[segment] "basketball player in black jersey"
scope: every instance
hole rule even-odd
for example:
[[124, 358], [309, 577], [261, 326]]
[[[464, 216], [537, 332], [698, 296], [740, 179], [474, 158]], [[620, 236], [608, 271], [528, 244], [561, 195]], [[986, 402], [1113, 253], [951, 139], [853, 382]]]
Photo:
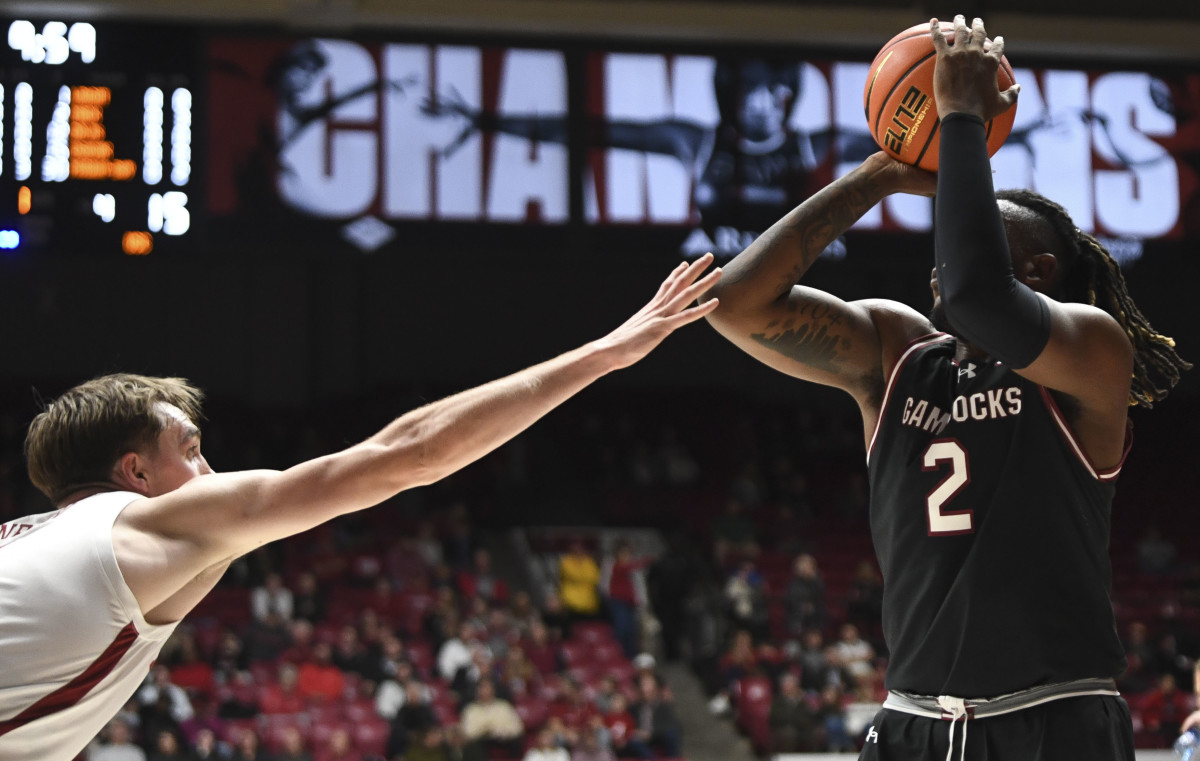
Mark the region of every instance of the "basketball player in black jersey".
[[[891, 656], [886, 681], [890, 696], [868, 730], [862, 759], [885, 761], [941, 761], [950, 757], [996, 761], [1133, 760], [1131, 718], [1112, 681], [1125, 667], [1109, 598], [1109, 514], [1115, 479], [1129, 446], [1127, 408], [1159, 401], [1189, 365], [1175, 354], [1172, 340], [1155, 332], [1128, 296], [1118, 266], [1094, 238], [1078, 230], [1060, 206], [1030, 191], [993, 193], [983, 124], [1015, 104], [1018, 87], [1000, 93], [995, 79], [1004, 39], [987, 42], [982, 21], [956, 17], [951, 47], [934, 20], [930, 29], [938, 55], [934, 86], [941, 125], [940, 172], [936, 178], [877, 154], [785, 216], [727, 266], [711, 323], [736, 345], [779, 371], [850, 392], [862, 411], [871, 487], [871, 532], [885, 578], [884, 629]], [[878, 299], [852, 302], [795, 283], [828, 243], [885, 196], [896, 192], [935, 194], [934, 316], [928, 319], [902, 304]]]

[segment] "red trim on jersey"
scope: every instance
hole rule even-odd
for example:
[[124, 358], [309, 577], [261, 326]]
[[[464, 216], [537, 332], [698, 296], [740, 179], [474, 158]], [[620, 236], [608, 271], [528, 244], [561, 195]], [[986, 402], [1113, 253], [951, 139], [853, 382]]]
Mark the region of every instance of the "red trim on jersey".
[[870, 457], [882, 423], [890, 399], [894, 384], [901, 370], [913, 352], [922, 347], [952, 337], [948, 334], [938, 332], [921, 336], [909, 342], [905, 347], [892, 370], [887, 383], [884, 396], [879, 409], [879, 414], [870, 440], [867, 447], [867, 462], [869, 466]]
[[134, 624], [131, 622], [124, 627], [100, 656], [80, 674], [69, 682], [45, 696], [13, 718], [0, 722], [0, 737], [33, 721], [72, 707], [111, 673], [139, 636]]
[[1115, 466], [1105, 469], [1097, 469], [1078, 441], [1057, 403], [1046, 387], [1039, 386], [1043, 398], [1054, 419], [1068, 444], [1093, 477], [1104, 482], [1112, 481], [1116, 479], [1131, 448], [1132, 442], [1132, 432], [1127, 424], [1121, 459]]

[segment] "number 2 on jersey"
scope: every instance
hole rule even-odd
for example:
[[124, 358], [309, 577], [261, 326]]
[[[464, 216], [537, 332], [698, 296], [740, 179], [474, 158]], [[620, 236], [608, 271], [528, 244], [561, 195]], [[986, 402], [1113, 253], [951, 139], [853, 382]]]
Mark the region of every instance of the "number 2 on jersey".
[[929, 493], [926, 498], [928, 525], [929, 536], [973, 533], [973, 510], [948, 511], [943, 508], [970, 482], [969, 462], [966, 450], [956, 439], [933, 440], [927, 447], [923, 456], [923, 471], [940, 470], [949, 464], [949, 472]]

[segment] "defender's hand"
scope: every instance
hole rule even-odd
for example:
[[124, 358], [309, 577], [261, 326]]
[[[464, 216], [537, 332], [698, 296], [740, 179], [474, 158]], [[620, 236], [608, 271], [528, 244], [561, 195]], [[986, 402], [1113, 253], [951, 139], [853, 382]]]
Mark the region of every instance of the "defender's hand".
[[943, 117], [952, 112], [970, 113], [988, 121], [1008, 110], [1016, 101], [1021, 86], [1015, 84], [1004, 92], [1000, 91], [997, 82], [997, 73], [1004, 50], [1003, 36], [989, 42], [982, 20], [976, 17], [969, 29], [962, 14], [954, 19], [954, 45], [949, 44], [936, 17], [930, 21], [931, 36], [937, 56], [934, 77], [934, 93], [939, 115]]
[[687, 306], [712, 287], [720, 278], [722, 269], [718, 268], [699, 278], [715, 258], [709, 253], [690, 263], [685, 262], [676, 267], [664, 281], [653, 299], [617, 329], [595, 343], [596, 347], [610, 355], [614, 370], [633, 364], [653, 350], [665, 337], [678, 328], [701, 318], [714, 310], [719, 305], [715, 297], [693, 307]]

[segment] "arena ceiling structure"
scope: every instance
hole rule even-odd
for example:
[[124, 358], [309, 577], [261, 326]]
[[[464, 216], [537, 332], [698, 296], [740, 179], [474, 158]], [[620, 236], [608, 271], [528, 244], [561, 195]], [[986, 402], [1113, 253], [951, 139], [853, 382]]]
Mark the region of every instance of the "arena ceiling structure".
[[6, 13], [37, 15], [68, 13], [78, 16], [284, 24], [298, 28], [337, 30], [391, 28], [517, 34], [574, 35], [592, 37], [704, 40], [739, 43], [812, 44], [853, 47], [877, 45], [898, 30], [931, 16], [959, 13], [984, 17], [990, 28], [1006, 32], [1011, 54], [1102, 57], [1111, 60], [1200, 62], [1200, 14], [1193, 0], [1157, 0], [1133, 5], [1123, 0], [1024, 0], [977, 0], [956, 3], [908, 2], [904, 0], [842, 0], [817, 3], [774, 0], [259, 0], [249, 3], [238, 0], [51, 0], [5, 2]]

